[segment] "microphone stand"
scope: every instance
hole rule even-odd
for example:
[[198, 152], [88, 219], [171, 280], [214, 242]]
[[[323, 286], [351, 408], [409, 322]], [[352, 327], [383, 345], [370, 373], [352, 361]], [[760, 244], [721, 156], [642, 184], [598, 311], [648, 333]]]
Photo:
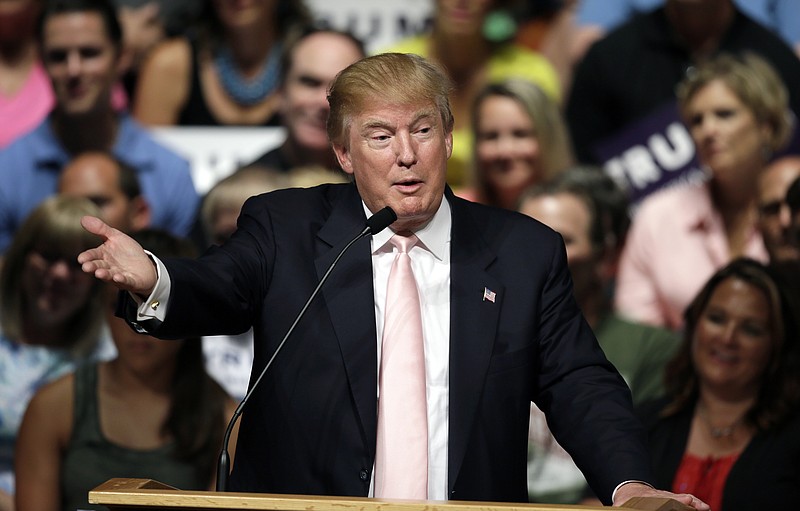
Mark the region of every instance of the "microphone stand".
[[230, 458], [228, 447], [234, 425], [242, 413], [243, 409], [287, 340], [299, 322], [338, 262], [347, 250], [354, 244], [365, 236], [377, 234], [396, 220], [397, 216], [391, 208], [387, 206], [370, 217], [365, 228], [344, 247], [330, 265], [279, 344], [263, 369], [235, 410], [227, 426], [217, 464], [216, 492], [226, 492], [230, 468]]

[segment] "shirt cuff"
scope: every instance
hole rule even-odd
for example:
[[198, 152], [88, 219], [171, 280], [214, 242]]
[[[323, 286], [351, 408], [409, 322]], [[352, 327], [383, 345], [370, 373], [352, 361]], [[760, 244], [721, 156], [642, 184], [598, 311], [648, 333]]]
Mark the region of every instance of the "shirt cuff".
[[151, 258], [156, 267], [157, 275], [157, 281], [151, 294], [143, 301], [139, 295], [133, 293], [129, 293], [132, 298], [138, 306], [136, 320], [137, 322], [155, 319], [162, 323], [167, 312], [168, 301], [171, 289], [171, 280], [168, 272], [160, 259], [150, 252], [145, 249], [145, 253]]
[[622, 482], [616, 486], [612, 493], [612, 503], [614, 502], [616, 495], [617, 491], [623, 486], [630, 483], [635, 483], [642, 484], [654, 489], [653, 485], [647, 482], [639, 480], [627, 480]]

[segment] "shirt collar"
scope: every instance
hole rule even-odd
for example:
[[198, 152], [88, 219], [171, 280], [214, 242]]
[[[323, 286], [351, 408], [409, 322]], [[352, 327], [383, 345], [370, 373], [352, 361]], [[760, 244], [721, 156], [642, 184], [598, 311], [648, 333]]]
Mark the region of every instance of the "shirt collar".
[[[151, 168], [152, 154], [152, 149], [143, 145], [147, 137], [141, 137], [142, 129], [132, 118], [129, 113], [122, 113], [118, 118], [117, 136], [110, 151], [117, 156], [124, 155], [125, 162], [140, 171]], [[62, 167], [68, 163], [71, 158], [53, 130], [51, 113], [36, 129], [35, 133], [36, 149], [36, 158], [40, 166], [51, 167], [56, 170], [60, 171]]]
[[[446, 257], [451, 234], [451, 208], [447, 199], [443, 197], [439, 207], [431, 220], [424, 226], [413, 232], [419, 239], [422, 245], [434, 255], [438, 260], [446, 260]], [[389, 241], [395, 233], [390, 227], [372, 236], [372, 249], [374, 254], [381, 250]], [[362, 205], [368, 218], [373, 214], [367, 207], [362, 200]]]
[[44, 167], [50, 167], [56, 170], [60, 171], [61, 167], [70, 159], [69, 155], [63, 147], [60, 141], [57, 139], [51, 123], [52, 113], [37, 127], [30, 137], [35, 143], [33, 158], [36, 160], [37, 166]]

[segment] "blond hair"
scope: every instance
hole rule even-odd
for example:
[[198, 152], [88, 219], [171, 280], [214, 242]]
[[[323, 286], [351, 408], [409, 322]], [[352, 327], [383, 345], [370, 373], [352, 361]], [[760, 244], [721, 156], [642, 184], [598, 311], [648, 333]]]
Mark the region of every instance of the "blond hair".
[[490, 84], [484, 87], [473, 100], [471, 117], [472, 131], [475, 136], [473, 147], [473, 162], [475, 162], [475, 175], [479, 187], [487, 187], [484, 174], [478, 166], [476, 154], [478, 142], [478, 135], [480, 117], [478, 113], [483, 102], [488, 98], [498, 96], [512, 99], [521, 106], [533, 125], [541, 150], [541, 163], [542, 171], [539, 182], [550, 181], [574, 163], [572, 146], [565, 122], [558, 105], [537, 85], [529, 81], [521, 79], [510, 79], [502, 82]]
[[702, 63], [688, 72], [686, 78], [678, 84], [676, 91], [682, 116], [688, 124], [688, 106], [693, 97], [703, 88], [710, 83], [718, 80], [725, 84], [753, 114], [757, 121], [764, 123], [771, 128], [772, 133], [768, 142], [769, 148], [773, 152], [779, 150], [788, 142], [792, 129], [792, 118], [788, 104], [788, 93], [784, 83], [776, 71], [766, 60], [752, 52], [745, 52], [740, 55], [724, 53]]
[[330, 110], [327, 125], [329, 140], [336, 145], [345, 145], [353, 118], [362, 110], [367, 102], [377, 99], [393, 104], [401, 104], [406, 105], [426, 103], [433, 103], [440, 114], [446, 133], [452, 131], [454, 120], [449, 102], [449, 95], [452, 89], [451, 81], [439, 66], [417, 55], [396, 53], [384, 53], [360, 60], [341, 71], [328, 89], [328, 99]]
[[[76, 257], [82, 251], [98, 246], [103, 240], [83, 229], [79, 221], [84, 215], [100, 216], [100, 209], [88, 199], [76, 197], [54, 196], [44, 201], [28, 216], [16, 233], [6, 254], [0, 274], [0, 321], [5, 336], [13, 340], [19, 340], [22, 336], [24, 310], [26, 301], [22, 281], [27, 258], [32, 251], [39, 251], [63, 254], [68, 257]], [[92, 350], [98, 337], [103, 317], [102, 311], [103, 303], [102, 287], [100, 281], [95, 281], [86, 303], [67, 321], [61, 345], [78, 354], [86, 354]]]
[[240, 210], [245, 201], [252, 196], [280, 189], [289, 186], [288, 177], [272, 169], [255, 165], [251, 165], [242, 168], [216, 183], [209, 191], [203, 200], [200, 212], [201, 221], [206, 236], [210, 239], [214, 239], [214, 224], [219, 214], [226, 209], [233, 209]]

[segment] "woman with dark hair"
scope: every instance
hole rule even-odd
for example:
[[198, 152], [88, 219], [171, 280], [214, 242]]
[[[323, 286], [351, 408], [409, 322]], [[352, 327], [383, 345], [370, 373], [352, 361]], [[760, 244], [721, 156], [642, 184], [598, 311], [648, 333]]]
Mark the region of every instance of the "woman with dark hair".
[[787, 284], [783, 274], [750, 259], [739, 258], [714, 274], [686, 310], [684, 341], [666, 370], [667, 398], [642, 406], [642, 413], [648, 430], [656, 485], [677, 492], [692, 492], [717, 511], [794, 508], [800, 498], [800, 408], [800, 364], [799, 360], [797, 290]]
[[[106, 316], [118, 354], [117, 359], [83, 367], [43, 388], [35, 395], [26, 412], [18, 438], [16, 464], [17, 481], [16, 504], [18, 511], [54, 511], [62, 509], [96, 509], [87, 502], [88, 491], [112, 477], [134, 477], [151, 478], [182, 489], [209, 489], [213, 486], [216, 459], [228, 419], [236, 405], [205, 371], [201, 342], [197, 339], [163, 341], [137, 333], [114, 314], [117, 297], [115, 288], [108, 287]], [[172, 256], [191, 256], [195, 253], [191, 243], [160, 231], [146, 230], [136, 234], [136, 239], [148, 249]], [[235, 448], [235, 431], [231, 441]]]
[[229, 0], [205, 0], [202, 25], [195, 35], [167, 41], [156, 47], [142, 66], [136, 92], [134, 115], [142, 124], [150, 125], [276, 125], [278, 106], [277, 96], [283, 42], [292, 31], [310, 24], [310, 15], [302, 0], [256, 0], [246, 3]]

